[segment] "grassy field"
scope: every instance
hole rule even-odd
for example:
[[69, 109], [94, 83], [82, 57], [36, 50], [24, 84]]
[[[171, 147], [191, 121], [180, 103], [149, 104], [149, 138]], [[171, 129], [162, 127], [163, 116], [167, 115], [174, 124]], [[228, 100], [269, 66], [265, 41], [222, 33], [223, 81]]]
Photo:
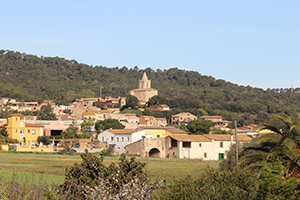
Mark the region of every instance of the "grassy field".
[[[54, 183], [58, 184], [64, 181], [65, 168], [72, 166], [75, 163], [81, 162], [80, 154], [69, 155], [65, 155], [45, 153], [29, 153], [7, 152], [0, 152], [0, 175], [8, 179], [12, 178], [14, 172], [21, 176], [25, 175], [33, 177], [36, 182], [42, 173], [42, 178], [49, 183]], [[213, 168], [217, 168], [219, 162], [215, 161], [205, 161], [189, 159], [175, 159], [145, 158], [137, 157], [137, 161], [146, 162], [147, 164], [145, 169], [150, 176], [151, 180], [156, 180], [165, 179], [167, 183], [171, 181], [175, 178], [184, 177], [189, 175], [194, 176], [200, 175], [203, 171], [209, 167]], [[119, 157], [105, 157], [104, 164], [108, 165], [113, 162], [119, 162]]]

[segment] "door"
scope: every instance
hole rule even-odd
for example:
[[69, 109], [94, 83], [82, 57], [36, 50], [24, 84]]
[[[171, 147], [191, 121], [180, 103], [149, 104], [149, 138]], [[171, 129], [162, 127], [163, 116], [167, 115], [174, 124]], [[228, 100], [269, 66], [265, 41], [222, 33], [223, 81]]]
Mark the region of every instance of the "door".
[[219, 153], [219, 161], [224, 159], [224, 153]]

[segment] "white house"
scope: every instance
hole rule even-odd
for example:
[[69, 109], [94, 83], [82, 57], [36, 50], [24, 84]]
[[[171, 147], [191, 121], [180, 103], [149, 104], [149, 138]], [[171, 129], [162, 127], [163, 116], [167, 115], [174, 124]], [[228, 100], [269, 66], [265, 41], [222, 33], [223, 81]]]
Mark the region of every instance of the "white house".
[[[126, 153], [130, 155], [137, 155], [145, 157], [175, 158], [188, 158], [192, 159], [215, 160], [221, 160], [225, 158], [225, 152], [229, 150], [231, 145], [235, 143], [235, 136], [227, 134], [206, 134], [202, 135], [170, 135], [165, 138], [144, 138], [136, 142], [126, 145]], [[244, 135], [238, 135], [238, 142], [246, 142], [251, 140], [250, 136]]]
[[115, 147], [115, 151], [120, 153], [124, 153], [125, 151], [125, 146], [129, 144], [137, 141], [142, 139], [144, 137], [148, 137], [146, 138], [153, 137], [152, 135], [148, 135], [146, 136], [145, 130], [131, 129], [107, 129], [98, 135], [98, 140], [101, 142], [105, 142], [109, 145], [113, 145]]

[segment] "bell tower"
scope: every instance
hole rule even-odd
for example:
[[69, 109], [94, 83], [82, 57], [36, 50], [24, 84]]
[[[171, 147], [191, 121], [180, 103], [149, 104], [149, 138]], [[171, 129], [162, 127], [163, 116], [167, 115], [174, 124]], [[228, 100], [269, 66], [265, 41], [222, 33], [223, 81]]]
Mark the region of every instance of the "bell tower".
[[139, 80], [139, 89], [151, 88], [151, 80], [148, 80], [146, 73], [145, 71], [142, 78], [142, 80]]

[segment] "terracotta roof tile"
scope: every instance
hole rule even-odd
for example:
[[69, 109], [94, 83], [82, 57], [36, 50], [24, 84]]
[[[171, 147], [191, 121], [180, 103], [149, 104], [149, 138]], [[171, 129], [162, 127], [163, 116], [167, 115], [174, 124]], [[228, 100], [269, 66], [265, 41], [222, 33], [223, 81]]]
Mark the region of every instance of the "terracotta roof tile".
[[212, 142], [212, 140], [202, 135], [171, 135], [168, 137], [170, 137], [178, 141], [196, 142]]
[[137, 132], [142, 130], [140, 129], [141, 130], [135, 129], [107, 129], [107, 131], [108, 131], [115, 134], [131, 134]]
[[[210, 139], [217, 141], [228, 141], [235, 140], [235, 135], [225, 134], [206, 134], [202, 135]], [[237, 138], [238, 136], [238, 141], [249, 141], [252, 139], [249, 136], [245, 135], [238, 135]]]

